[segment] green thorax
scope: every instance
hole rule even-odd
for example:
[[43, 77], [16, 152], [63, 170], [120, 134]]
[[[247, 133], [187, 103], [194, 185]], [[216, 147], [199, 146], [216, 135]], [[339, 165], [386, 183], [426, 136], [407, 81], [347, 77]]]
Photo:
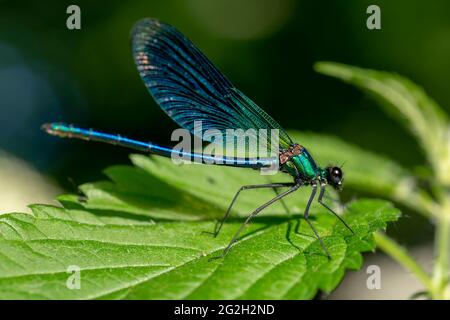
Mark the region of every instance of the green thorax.
[[292, 156], [289, 161], [284, 164], [284, 169], [291, 175], [295, 177], [300, 176], [304, 178], [313, 180], [321, 176], [322, 171], [316, 164], [312, 157], [304, 147], [300, 154]]

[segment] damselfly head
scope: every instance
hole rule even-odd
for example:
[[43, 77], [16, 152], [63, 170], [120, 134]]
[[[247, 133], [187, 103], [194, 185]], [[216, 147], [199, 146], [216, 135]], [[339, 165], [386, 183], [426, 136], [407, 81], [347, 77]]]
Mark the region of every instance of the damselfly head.
[[342, 188], [343, 178], [343, 173], [340, 167], [331, 166], [326, 168], [326, 177], [328, 184], [339, 190], [340, 189]]

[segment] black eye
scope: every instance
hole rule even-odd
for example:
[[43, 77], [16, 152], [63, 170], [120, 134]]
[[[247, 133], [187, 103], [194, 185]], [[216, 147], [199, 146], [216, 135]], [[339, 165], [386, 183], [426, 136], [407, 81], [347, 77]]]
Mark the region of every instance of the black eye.
[[342, 178], [342, 172], [340, 168], [336, 167], [334, 167], [333, 169], [332, 167], [331, 173], [330, 171], [332, 180], [335, 184], [339, 184], [341, 182]]

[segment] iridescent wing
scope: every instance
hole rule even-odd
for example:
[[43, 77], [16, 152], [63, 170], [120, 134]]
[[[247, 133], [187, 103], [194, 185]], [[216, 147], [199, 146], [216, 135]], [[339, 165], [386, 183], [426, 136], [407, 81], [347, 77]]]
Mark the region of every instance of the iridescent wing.
[[[195, 45], [174, 27], [154, 19], [144, 19], [137, 22], [132, 31], [132, 51], [139, 73], [150, 93], [159, 105], [177, 124], [203, 139], [206, 130], [215, 129], [225, 133], [226, 129], [242, 129], [246, 131], [250, 129], [279, 129], [279, 145], [274, 146], [269, 144], [268, 148], [277, 154], [280, 147], [286, 148], [293, 143], [287, 134], [276, 121], [236, 88], [232, 84], [208, 59]], [[202, 121], [201, 131], [194, 130], [194, 121]]]

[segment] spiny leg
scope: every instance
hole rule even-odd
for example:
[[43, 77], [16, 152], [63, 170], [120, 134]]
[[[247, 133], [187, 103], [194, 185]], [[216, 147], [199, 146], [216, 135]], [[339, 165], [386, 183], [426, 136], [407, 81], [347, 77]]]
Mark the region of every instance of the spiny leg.
[[[284, 200], [285, 199], [280, 199], [280, 201], [282, 205], [288, 216], [290, 216], [290, 211], [287, 205]], [[277, 188], [275, 187], [273, 187], [273, 190], [276, 196], [278, 196], [280, 194]]]
[[330, 260], [331, 258], [331, 257], [327, 249], [322, 240], [310, 221], [309, 220], [309, 210], [313, 200], [316, 194], [317, 190], [317, 184], [313, 184], [312, 187], [313, 188], [304, 213], [304, 217], [307, 222], [312, 230], [319, 241], [324, 251], [328, 257]]
[[217, 222], [215, 226], [213, 235], [216, 237], [220, 231], [224, 223], [228, 218], [230, 214], [231, 210], [239, 195], [241, 191], [250, 189], [267, 188], [289, 187], [291, 187], [296, 184], [294, 183], [271, 183], [267, 184], [251, 185], [242, 186], [237, 192], [233, 198], [225, 214], [221, 220]]
[[320, 193], [318, 198], [318, 202], [324, 207], [336, 216], [354, 235], [354, 232], [347, 224], [338, 214], [322, 201], [323, 196], [325, 192], [326, 185], [323, 183], [322, 182]]
[[251, 213], [240, 227], [233, 237], [232, 239], [227, 246], [223, 251], [221, 255], [214, 258], [212, 259], [220, 258], [224, 257], [230, 249], [233, 244], [238, 238], [240, 234], [243, 230], [245, 226], [249, 223], [252, 218], [256, 216], [259, 212], [266, 208], [275, 202], [281, 199], [291, 193], [297, 190], [301, 185], [299, 184], [294, 184], [290, 189], [280, 194], [274, 198], [259, 207]]
[[[290, 216], [291, 218], [291, 213], [286, 203], [283, 198], [279, 200], [289, 218]], [[286, 236], [287, 240], [295, 247], [297, 247], [290, 241], [289, 236], [289, 232], [291, 228], [291, 222], [289, 219], [288, 224], [288, 232]], [[280, 194], [278, 189], [277, 188], [273, 188], [273, 190], [276, 196], [277, 196]], [[295, 229], [298, 234], [299, 220], [298, 218], [297, 223]]]

